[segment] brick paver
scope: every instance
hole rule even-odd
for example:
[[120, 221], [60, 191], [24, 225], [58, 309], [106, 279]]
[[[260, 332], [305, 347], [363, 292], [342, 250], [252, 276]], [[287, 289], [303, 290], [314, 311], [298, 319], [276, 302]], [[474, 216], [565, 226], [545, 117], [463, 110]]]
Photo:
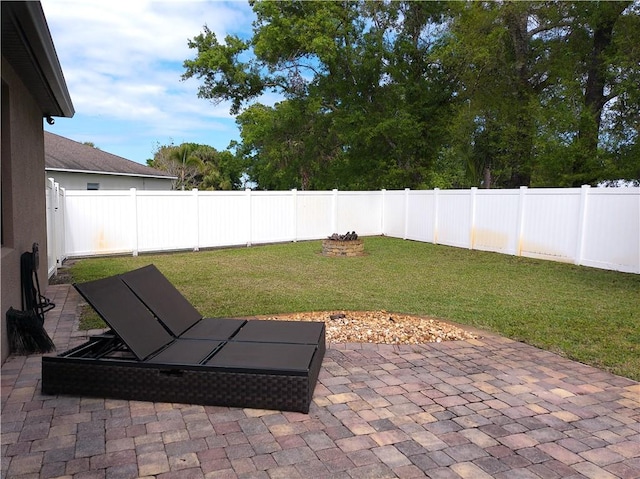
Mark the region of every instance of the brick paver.
[[[286, 478], [491, 478], [640, 478], [640, 384], [507, 339], [487, 334], [476, 340], [407, 346], [344, 344], [329, 344], [309, 414], [111, 399], [43, 396], [40, 391], [41, 356], [10, 357], [2, 367], [1, 477], [14, 478], [29, 477], [102, 478]], [[46, 293], [58, 306], [47, 314], [45, 326], [60, 352], [82, 343], [90, 333], [78, 331], [76, 320], [81, 299], [69, 285], [50, 286]]]

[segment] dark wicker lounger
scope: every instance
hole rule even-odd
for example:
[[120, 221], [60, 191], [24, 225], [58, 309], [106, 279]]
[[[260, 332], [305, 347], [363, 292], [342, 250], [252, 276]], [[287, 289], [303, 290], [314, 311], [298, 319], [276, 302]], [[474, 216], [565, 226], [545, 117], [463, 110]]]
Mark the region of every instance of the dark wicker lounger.
[[[140, 291], [135, 290], [120, 275], [74, 286], [112, 329], [109, 333], [90, 338], [87, 343], [56, 356], [45, 356], [42, 360], [42, 390], [44, 394], [68, 394], [140, 400], [285, 410], [308, 412], [325, 350], [324, 323], [299, 323], [284, 321], [250, 321], [222, 318], [196, 318], [191, 311], [190, 325], [181, 330], [175, 317], [171, 317], [173, 303], [187, 312], [185, 304], [196, 311], [169, 282], [171, 288], [159, 289], [156, 294], [174, 298], [165, 304], [160, 314], [148, 306], [156, 304], [151, 291], [147, 291], [147, 303], [141, 301]], [[170, 335], [169, 322], [181, 335]], [[204, 335], [199, 337], [193, 333], [198, 330]], [[181, 301], [170, 289], [180, 296]]]

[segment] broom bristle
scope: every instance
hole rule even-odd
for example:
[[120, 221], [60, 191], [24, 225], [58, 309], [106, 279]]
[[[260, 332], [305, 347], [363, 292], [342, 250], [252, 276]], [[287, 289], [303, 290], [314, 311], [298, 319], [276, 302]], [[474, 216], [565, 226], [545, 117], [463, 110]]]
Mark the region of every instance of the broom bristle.
[[24, 354], [47, 353], [55, 350], [55, 345], [40, 322], [38, 315], [31, 311], [21, 311], [10, 308], [7, 312], [7, 329], [10, 351], [19, 354]]

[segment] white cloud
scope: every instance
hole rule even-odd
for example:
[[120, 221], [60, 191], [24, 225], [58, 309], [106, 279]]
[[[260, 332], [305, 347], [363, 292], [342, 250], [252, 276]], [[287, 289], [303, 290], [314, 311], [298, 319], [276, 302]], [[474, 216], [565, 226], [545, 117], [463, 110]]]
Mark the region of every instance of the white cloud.
[[[77, 126], [83, 135], [90, 134], [87, 119], [98, 120], [95, 133], [108, 137], [103, 130], [120, 129], [123, 125], [113, 126], [109, 122], [135, 122], [135, 130], [162, 137], [193, 136], [195, 130], [202, 132], [208, 129], [228, 132], [230, 137], [237, 136], [237, 129], [233, 132], [234, 120], [230, 115], [228, 105], [215, 105], [197, 97], [198, 82], [194, 80], [181, 81], [184, 60], [194, 57], [195, 52], [188, 48], [187, 41], [200, 33], [205, 24], [222, 39], [228, 34], [250, 35], [253, 13], [247, 2], [163, 1], [131, 0], [127, 3], [98, 0], [42, 0], [42, 5], [77, 115], [85, 121]], [[73, 130], [73, 123], [69, 122], [67, 128]], [[120, 144], [127, 141], [120, 137]]]
[[[254, 15], [247, 2], [192, 1], [172, 0], [163, 1], [131, 0], [127, 2], [96, 0], [41, 0], [56, 49], [76, 112], [73, 119], [58, 119], [54, 126], [45, 125], [45, 129], [78, 141], [92, 141], [103, 150], [140, 162], [150, 158], [157, 144], [195, 142], [225, 149], [231, 140], [239, 140], [238, 129], [226, 103], [217, 105], [197, 97], [198, 79], [181, 80], [184, 60], [195, 57], [195, 51], [188, 48], [187, 41], [200, 33], [205, 23], [222, 41], [228, 33], [250, 38]], [[258, 100], [268, 106], [282, 99], [280, 95], [267, 93]]]

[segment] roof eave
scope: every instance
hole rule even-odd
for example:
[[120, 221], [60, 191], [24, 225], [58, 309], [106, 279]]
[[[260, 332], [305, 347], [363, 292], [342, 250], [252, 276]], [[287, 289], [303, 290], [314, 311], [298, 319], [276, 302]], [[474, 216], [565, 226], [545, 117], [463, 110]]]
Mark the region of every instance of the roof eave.
[[178, 178], [174, 176], [146, 175], [146, 174], [131, 173], [109, 172], [101, 171], [97, 171], [76, 169], [72, 169], [49, 167], [45, 167], [45, 171], [55, 171], [69, 173], [80, 173], [101, 175], [118, 176], [134, 177], [147, 178], [159, 179], [172, 181]]
[[[40, 85], [31, 85], [48, 90], [48, 96], [54, 100], [45, 105], [41, 105], [43, 117], [53, 116], [60, 117], [72, 117], [75, 112], [58, 57], [51, 36], [42, 7], [40, 2], [3, 2], [4, 12], [10, 13], [13, 25], [32, 58], [33, 76], [39, 79]], [[10, 56], [11, 52], [3, 51], [3, 55]]]

